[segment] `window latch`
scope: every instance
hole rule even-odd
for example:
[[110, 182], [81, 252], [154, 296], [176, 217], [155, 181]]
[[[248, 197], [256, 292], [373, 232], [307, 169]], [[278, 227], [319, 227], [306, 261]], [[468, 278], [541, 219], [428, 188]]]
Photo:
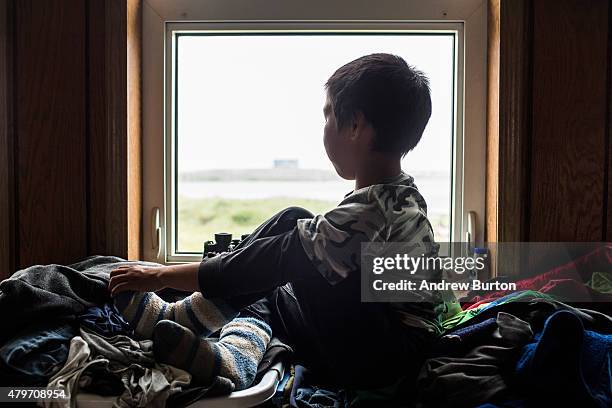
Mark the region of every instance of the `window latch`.
[[161, 252], [162, 229], [160, 219], [160, 210], [157, 206], [152, 209], [152, 223], [151, 221], [152, 229], [152, 237], [151, 235], [152, 243], [152, 248], [155, 252], [155, 258], [159, 259]]
[[467, 214], [467, 221], [466, 240], [468, 253], [470, 253], [476, 245], [476, 211], [469, 211]]

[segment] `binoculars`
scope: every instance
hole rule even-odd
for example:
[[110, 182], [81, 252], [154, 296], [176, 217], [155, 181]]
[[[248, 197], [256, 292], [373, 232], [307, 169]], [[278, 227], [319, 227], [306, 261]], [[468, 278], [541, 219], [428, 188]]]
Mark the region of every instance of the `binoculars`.
[[241, 242], [249, 236], [249, 234], [245, 234], [241, 235], [240, 239], [232, 239], [232, 233], [214, 233], [215, 240], [213, 241], [209, 240], [204, 242], [203, 258], [212, 257], [221, 253], [226, 252], [230, 252], [234, 250]]

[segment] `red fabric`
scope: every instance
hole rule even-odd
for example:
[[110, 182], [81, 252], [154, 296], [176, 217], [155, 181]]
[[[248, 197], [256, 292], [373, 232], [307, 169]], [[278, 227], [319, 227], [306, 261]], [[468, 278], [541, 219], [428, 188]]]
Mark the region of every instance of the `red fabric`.
[[588, 302], [593, 301], [589, 290], [582, 282], [572, 279], [553, 279], [542, 287], [539, 291], [556, 297], [565, 302]]
[[[612, 265], [612, 243], [608, 243], [591, 252], [563, 265], [556, 267], [549, 271], [539, 275], [521, 280], [516, 281], [517, 291], [526, 290], [535, 290], [540, 291], [545, 287], [550, 290], [559, 283], [551, 284], [552, 281], [559, 280], [568, 281], [566, 280], [575, 281], [578, 285], [585, 286], [581, 283], [589, 280], [593, 272], [598, 271], [608, 271]], [[514, 291], [499, 291], [475, 296], [464, 305], [464, 310], [474, 307], [478, 304], [485, 302], [489, 302], [513, 292]], [[565, 288], [569, 288], [570, 284], [574, 286], [573, 293], [576, 294], [578, 290], [575, 286], [575, 284], [563, 283]]]
[[489, 299], [485, 299], [472, 304], [467, 307], [464, 307], [463, 310], [475, 309], [476, 308], [481, 305], [486, 303], [490, 303], [492, 301]]

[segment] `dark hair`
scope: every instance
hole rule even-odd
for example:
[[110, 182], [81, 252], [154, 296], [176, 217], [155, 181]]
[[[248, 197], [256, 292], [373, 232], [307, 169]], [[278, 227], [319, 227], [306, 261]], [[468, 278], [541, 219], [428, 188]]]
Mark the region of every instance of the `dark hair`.
[[431, 105], [429, 81], [425, 75], [408, 64], [399, 56], [382, 53], [377, 53], [361, 57], [348, 63], [335, 71], [325, 84], [339, 129], [350, 123], [357, 111], [361, 111], [372, 126], [376, 133], [372, 150], [384, 152], [399, 152], [404, 155], [414, 148], [418, 143], [431, 115]]

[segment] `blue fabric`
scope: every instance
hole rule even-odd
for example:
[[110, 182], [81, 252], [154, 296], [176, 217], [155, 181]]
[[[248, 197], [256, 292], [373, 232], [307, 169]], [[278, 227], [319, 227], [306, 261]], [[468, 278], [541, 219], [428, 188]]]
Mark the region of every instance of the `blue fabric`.
[[585, 407], [612, 407], [612, 335], [604, 335], [591, 331], [585, 330], [580, 318], [570, 311], [562, 310], [551, 315], [547, 320], [541, 333], [535, 336], [535, 342], [523, 347], [523, 353], [516, 365], [517, 378], [530, 396], [540, 401], [547, 401]]
[[299, 365], [295, 365], [294, 370], [294, 379], [289, 401], [290, 408], [335, 408], [348, 407], [349, 403], [347, 399], [345, 391], [328, 390], [312, 385], [314, 379], [312, 374], [306, 367]]
[[521, 400], [508, 400], [503, 402], [495, 403], [486, 403], [477, 407], [478, 408], [521, 408], [530, 407], [532, 408], [536, 406], [530, 405], [525, 401]]
[[551, 296], [532, 290], [523, 290], [510, 293], [494, 300], [480, 310], [479, 313], [496, 306], [504, 304], [510, 302], [522, 301], [522, 302], [534, 300], [532, 299], [536, 298], [540, 298], [551, 299]]
[[482, 332], [488, 332], [493, 330], [497, 327], [496, 318], [490, 318], [481, 322], [473, 324], [457, 330], [447, 333], [451, 335], [457, 336], [463, 339], [466, 339], [479, 334]]
[[107, 303], [100, 307], [95, 306], [88, 309], [78, 317], [81, 325], [90, 329], [97, 333], [107, 337], [121, 334], [130, 336], [133, 334], [133, 330], [129, 324], [122, 316], [114, 305]]
[[322, 389], [315, 387], [305, 387], [297, 390], [295, 397], [296, 407], [301, 408], [335, 408], [348, 407], [348, 403], [343, 396], [343, 391], [337, 392]]
[[594, 398], [601, 403], [601, 406], [612, 407], [612, 335], [604, 335], [591, 331], [586, 330], [584, 342], [582, 351], [583, 355], [582, 362], [582, 369], [585, 382]]
[[471, 350], [477, 346], [486, 343], [490, 337], [492, 332], [498, 327], [496, 318], [490, 318], [481, 322], [475, 323], [450, 332], [439, 338], [435, 344], [431, 352], [431, 356], [451, 356], [464, 354]]
[[0, 349], [0, 360], [3, 368], [1, 377], [3, 385], [46, 385], [49, 378], [61, 369], [65, 363], [68, 355], [70, 339], [77, 335], [78, 328], [71, 324], [59, 324], [42, 329], [30, 329], [19, 334], [5, 343]]
[[282, 407], [283, 403], [286, 399], [286, 389], [289, 382], [293, 377], [290, 369], [286, 369], [281, 380], [276, 388], [275, 393], [271, 399], [271, 406], [276, 407]]
[[297, 389], [301, 388], [307, 384], [307, 379], [309, 376], [309, 370], [305, 367], [298, 364], [294, 366], [294, 378], [290, 395], [290, 406], [293, 407], [297, 406], [296, 399]]

